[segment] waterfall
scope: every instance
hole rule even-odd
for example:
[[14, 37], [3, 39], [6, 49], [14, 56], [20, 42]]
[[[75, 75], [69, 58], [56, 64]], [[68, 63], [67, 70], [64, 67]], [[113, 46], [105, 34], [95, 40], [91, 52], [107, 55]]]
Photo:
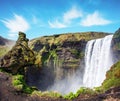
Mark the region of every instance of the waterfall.
[[91, 88], [96, 87], [101, 85], [105, 78], [106, 72], [111, 68], [109, 67], [113, 64], [112, 59], [111, 51], [110, 46], [111, 48], [111, 42], [113, 35], [109, 35], [103, 38], [89, 41], [88, 40], [87, 46], [86, 44], [85, 55], [85, 69], [83, 79], [83, 84], [85, 87], [89, 87]]

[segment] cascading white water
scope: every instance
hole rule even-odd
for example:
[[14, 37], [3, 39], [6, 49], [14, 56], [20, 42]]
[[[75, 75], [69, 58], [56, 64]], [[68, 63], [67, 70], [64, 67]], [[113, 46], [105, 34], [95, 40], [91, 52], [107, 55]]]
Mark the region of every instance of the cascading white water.
[[83, 79], [83, 86], [92, 88], [95, 87], [100, 86], [103, 81], [104, 81], [106, 73], [110, 68], [110, 67], [113, 63], [112, 61], [112, 57], [110, 48], [111, 46], [111, 42], [113, 35], [109, 35], [103, 38], [89, 41], [86, 46], [85, 53], [85, 69]]
[[[61, 68], [61, 64], [58, 62], [56, 60], [53, 66], [52, 62], [49, 62], [48, 68], [44, 68], [43, 70], [43, 74], [41, 75], [40, 75], [38, 84], [34, 84], [37, 85], [38, 85], [38, 87], [42, 85], [43, 87], [45, 86], [48, 88], [42, 88], [50, 91], [57, 91], [64, 95], [65, 94], [69, 94], [67, 93], [71, 92], [75, 93], [80, 87], [88, 87], [92, 88], [95, 87], [100, 86], [103, 81], [105, 78], [106, 71], [110, 69], [111, 65], [113, 64], [112, 60], [112, 56], [110, 50], [111, 43], [112, 37], [112, 35], [109, 35], [104, 38], [88, 41], [87, 46], [86, 44], [85, 55], [85, 71], [83, 71], [84, 66], [82, 65], [84, 64], [80, 63], [80, 67], [77, 70], [73, 69], [67, 69]], [[29, 76], [31, 80], [31, 78], [29, 75], [28, 78]], [[50, 82], [50, 86], [49, 84]]]

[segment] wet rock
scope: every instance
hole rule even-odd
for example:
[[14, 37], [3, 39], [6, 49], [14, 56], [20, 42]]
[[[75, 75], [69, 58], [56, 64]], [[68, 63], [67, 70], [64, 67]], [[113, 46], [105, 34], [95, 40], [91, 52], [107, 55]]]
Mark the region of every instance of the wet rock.
[[114, 33], [112, 41], [112, 48], [114, 56], [114, 60], [116, 63], [119, 59], [120, 61], [120, 54], [119, 56], [120, 52], [120, 28]]

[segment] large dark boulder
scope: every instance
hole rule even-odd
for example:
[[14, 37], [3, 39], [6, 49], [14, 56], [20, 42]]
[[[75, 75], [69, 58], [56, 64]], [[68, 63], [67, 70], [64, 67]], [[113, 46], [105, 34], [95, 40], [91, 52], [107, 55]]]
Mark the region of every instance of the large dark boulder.
[[25, 34], [21, 32], [19, 32], [19, 37], [17, 41], [16, 42], [16, 43], [10, 51], [3, 57], [2, 58], [0, 61], [0, 67], [8, 71], [13, 73], [14, 74], [20, 72], [24, 72], [24, 67], [29, 66], [34, 64], [35, 59], [33, 51], [28, 47], [28, 42], [29, 40], [27, 39]]

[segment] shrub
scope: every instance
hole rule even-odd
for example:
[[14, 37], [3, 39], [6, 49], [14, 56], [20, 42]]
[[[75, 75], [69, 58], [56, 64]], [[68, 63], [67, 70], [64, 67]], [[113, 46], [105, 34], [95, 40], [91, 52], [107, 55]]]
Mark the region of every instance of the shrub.
[[39, 91], [35, 91], [31, 94], [34, 96], [35, 95], [43, 97], [48, 97], [59, 98], [63, 96], [59, 93], [54, 91], [47, 91], [43, 92]]
[[14, 75], [12, 79], [12, 83], [16, 90], [19, 91], [29, 94], [30, 94], [36, 89], [31, 87], [30, 87], [25, 83], [24, 76], [22, 75]]
[[71, 92], [63, 97], [66, 99], [67, 99], [71, 100], [77, 97], [81, 94], [87, 94], [91, 95], [96, 94], [96, 91], [93, 90], [89, 88], [81, 87], [75, 94], [72, 92]]
[[64, 96], [65, 99], [67, 99], [71, 100], [77, 97], [75, 95], [73, 92], [68, 93], [70, 94]]

